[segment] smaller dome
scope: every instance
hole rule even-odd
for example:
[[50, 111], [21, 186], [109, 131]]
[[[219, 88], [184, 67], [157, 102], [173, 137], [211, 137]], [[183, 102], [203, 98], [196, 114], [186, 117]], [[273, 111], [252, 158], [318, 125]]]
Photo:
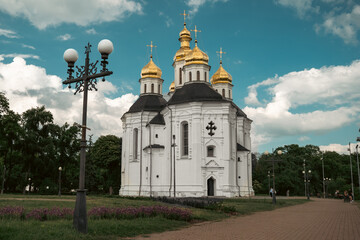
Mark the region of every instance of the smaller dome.
[[214, 74], [211, 78], [211, 84], [224, 83], [232, 83], [232, 76], [223, 68], [221, 62], [219, 68]]
[[207, 66], [209, 58], [207, 54], [200, 50], [196, 45], [193, 49], [193, 50], [188, 53], [185, 57], [186, 64], [184, 65], [197, 64], [206, 64]]
[[191, 36], [190, 31], [186, 28], [186, 24], [184, 24], [184, 28], [181, 32], [180, 30], [179, 36], [180, 38], [185, 37], [190, 37]]
[[161, 69], [157, 66], [156, 65], [153, 61], [151, 56], [149, 63], [145, 66], [143, 68], [141, 72], [141, 78], [148, 78], [146, 77], [155, 78], [161, 78], [162, 73]]
[[174, 57], [173, 61], [180, 61], [185, 59], [186, 55], [190, 52], [191, 52], [191, 49], [189, 48], [180, 48], [176, 53]]
[[175, 82], [173, 81], [170, 86], [169, 89], [170, 92], [174, 92], [175, 90]]

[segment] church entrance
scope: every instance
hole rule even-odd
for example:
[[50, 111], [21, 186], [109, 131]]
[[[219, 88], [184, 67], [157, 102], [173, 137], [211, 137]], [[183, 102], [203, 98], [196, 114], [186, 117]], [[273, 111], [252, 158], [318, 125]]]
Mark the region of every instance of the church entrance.
[[207, 182], [207, 186], [208, 196], [214, 196], [214, 192], [215, 182], [214, 177], [213, 179], [212, 177], [208, 179]]

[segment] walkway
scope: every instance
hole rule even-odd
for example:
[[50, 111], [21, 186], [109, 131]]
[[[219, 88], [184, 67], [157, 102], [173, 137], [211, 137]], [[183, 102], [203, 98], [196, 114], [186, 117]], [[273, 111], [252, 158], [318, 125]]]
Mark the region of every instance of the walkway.
[[308, 240], [312, 239], [317, 240], [329, 240], [342, 239], [347, 240], [356, 239], [360, 239], [360, 208], [354, 204], [345, 203], [341, 200], [327, 199], [313, 199], [313, 201], [303, 204], [290, 207], [281, 208], [273, 211], [264, 212], [260, 212], [250, 215], [230, 218], [219, 222], [209, 222], [192, 225], [188, 228], [145, 236], [136, 238], [137, 239], [176, 240], [194, 240], [203, 239], [210, 240], [214, 239], [229, 240], [247, 239], [266, 240], [272, 239], [283, 240]]

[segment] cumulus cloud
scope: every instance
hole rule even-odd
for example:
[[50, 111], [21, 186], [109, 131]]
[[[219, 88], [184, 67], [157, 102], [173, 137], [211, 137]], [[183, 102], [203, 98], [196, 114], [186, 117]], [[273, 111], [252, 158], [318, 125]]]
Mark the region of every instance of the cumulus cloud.
[[11, 30], [5, 29], [1, 29], [0, 27], [0, 36], [4, 36], [8, 38], [20, 38], [20, 36], [15, 32]]
[[302, 18], [309, 12], [318, 12], [318, 8], [312, 6], [312, 1], [314, 0], [275, 0], [275, 3], [286, 7], [293, 8], [297, 13], [300, 18]]
[[[297, 72], [292, 72], [280, 77], [278, 76], [253, 85], [249, 87], [249, 94], [246, 98], [247, 104], [252, 104], [256, 107], [248, 106], [243, 109], [253, 121], [255, 133], [262, 133], [261, 139], [269, 140], [273, 137], [288, 136], [303, 136], [309, 133], [320, 134], [326, 133], [352, 123], [360, 118], [360, 108], [357, 104], [360, 100], [360, 94], [358, 90], [360, 87], [360, 61], [355, 61], [348, 66], [337, 66], [323, 67], [319, 69], [312, 68]], [[270, 96], [271, 100], [265, 99], [259, 100], [257, 96], [257, 88], [261, 86], [267, 88], [266, 91]], [[306, 111], [298, 109], [311, 109]]]
[[37, 55], [27, 54], [18, 54], [15, 53], [11, 54], [0, 54], [0, 61], [2, 61], [6, 58], [14, 58], [19, 57], [25, 59], [30, 58], [39, 60], [41, 58]]
[[[340, 154], [349, 154], [349, 145], [334, 144], [331, 144], [327, 145], [319, 146], [320, 150], [323, 151], [332, 151], [336, 152]], [[355, 153], [356, 151], [356, 145], [358, 145], [354, 143], [350, 143], [350, 147], [351, 153]]]
[[353, 44], [357, 43], [357, 34], [360, 29], [360, 5], [355, 5], [351, 12], [342, 13], [338, 15], [330, 14], [326, 15], [324, 22], [321, 24], [316, 26], [317, 31], [323, 30], [328, 33], [335, 35], [343, 39], [345, 43]]
[[229, 0], [188, 0], [185, 2], [188, 7], [190, 7], [189, 16], [190, 17], [194, 16], [198, 11], [200, 7], [206, 3], [209, 4], [213, 4], [217, 2], [226, 2]]
[[38, 29], [44, 29], [50, 26], [56, 26], [65, 23], [70, 23], [82, 26], [86, 26], [90, 24], [99, 24], [104, 22], [119, 21], [132, 14], [142, 14], [142, 5], [134, 0], [79, 0], [75, 1], [71, 0], [54, 1], [44, 0], [38, 0], [16, 1], [16, 3], [10, 4], [8, 0], [0, 0], [0, 10], [12, 16], [21, 17], [27, 19]]
[[71, 39], [72, 38], [70, 34], [63, 34], [65, 35], [61, 35], [56, 38], [62, 41], [66, 41]]
[[[30, 108], [38, 106], [45, 105], [46, 109], [52, 112], [55, 122], [60, 125], [66, 123], [81, 122], [82, 112], [82, 94], [73, 95], [75, 89], [69, 89], [62, 85], [62, 79], [54, 75], [48, 75], [45, 69], [37, 66], [26, 63], [25, 59], [16, 56], [11, 63], [7, 64], [0, 62], [0, 91], [4, 91], [10, 103], [10, 107], [16, 112], [21, 113]], [[105, 93], [112, 92], [117, 92], [116, 87], [109, 82], [99, 82], [98, 87], [99, 91], [93, 91], [88, 94], [88, 126], [92, 129], [91, 134], [98, 136], [104, 134], [112, 134], [121, 136], [122, 132], [122, 123], [120, 118], [128, 109], [138, 97], [132, 94], [127, 94], [113, 99], [106, 97]]]

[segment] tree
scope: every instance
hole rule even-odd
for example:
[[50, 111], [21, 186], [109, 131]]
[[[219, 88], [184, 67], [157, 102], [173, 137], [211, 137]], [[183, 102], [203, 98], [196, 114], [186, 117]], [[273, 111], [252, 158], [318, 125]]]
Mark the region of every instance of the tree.
[[87, 162], [88, 181], [87, 185], [89, 190], [106, 192], [111, 189], [116, 189], [120, 187], [121, 183], [120, 181], [121, 177], [121, 143], [122, 139], [117, 137], [113, 135], [108, 135], [99, 137], [92, 148], [88, 154]]

